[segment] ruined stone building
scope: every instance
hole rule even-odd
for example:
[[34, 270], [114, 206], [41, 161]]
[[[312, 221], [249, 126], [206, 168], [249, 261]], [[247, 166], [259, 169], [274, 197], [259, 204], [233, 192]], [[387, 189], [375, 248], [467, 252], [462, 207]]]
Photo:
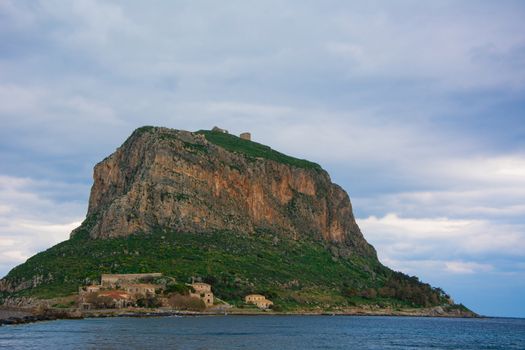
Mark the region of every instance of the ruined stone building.
[[205, 303], [206, 307], [208, 307], [213, 306], [214, 300], [214, 296], [211, 290], [211, 285], [201, 282], [195, 282], [189, 285], [193, 288], [194, 292], [190, 292], [190, 296], [200, 298]]
[[129, 293], [124, 291], [118, 290], [105, 290], [107, 291], [103, 291], [98, 294], [99, 297], [106, 297], [111, 298], [115, 306], [115, 308], [123, 308], [131, 306], [133, 306], [135, 302], [135, 298]]
[[212, 129], [213, 132], [219, 132], [227, 134], [229, 134], [228, 130], [220, 128], [216, 126], [215, 125]]
[[157, 290], [164, 286], [150, 283], [141, 283], [145, 280], [152, 280], [163, 276], [162, 273], [143, 273], [141, 274], [102, 274], [100, 285], [91, 285], [79, 287], [79, 302], [82, 308], [87, 309], [92, 307], [88, 301], [92, 296], [101, 297], [108, 297], [112, 299], [117, 308], [133, 306], [137, 300], [144, 297], [155, 296]]
[[267, 309], [274, 304], [273, 303], [273, 302], [269, 300], [264, 296], [259, 294], [250, 294], [245, 297], [245, 302], [248, 304], [253, 304], [257, 306], [258, 308], [263, 309]]
[[146, 296], [155, 295], [155, 291], [160, 287], [158, 285], [150, 284], [139, 283], [135, 284], [133, 283], [129, 283], [131, 284], [124, 284], [122, 287], [123, 290], [136, 296]]
[[95, 293], [100, 291], [101, 287], [100, 285], [90, 285], [86, 286], [83, 286], [79, 287], [79, 294], [82, 295], [82, 294]]

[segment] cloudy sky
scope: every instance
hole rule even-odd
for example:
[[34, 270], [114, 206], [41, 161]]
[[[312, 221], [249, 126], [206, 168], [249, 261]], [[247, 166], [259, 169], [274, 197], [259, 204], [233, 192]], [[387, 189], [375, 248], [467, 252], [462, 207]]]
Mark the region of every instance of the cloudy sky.
[[359, 4], [346, 1], [145, 1], [46, 1], [0, 0], [0, 272], [1, 276], [33, 254], [67, 238], [70, 231], [82, 221], [86, 211], [94, 164], [113, 152], [137, 126], [154, 125], [193, 130], [219, 125], [233, 132], [251, 131], [254, 139], [286, 153], [319, 162], [350, 194], [360, 226], [385, 264], [443, 288], [458, 301], [485, 315], [525, 316], [525, 66], [525, 4], [521, 1], [372, 1]]

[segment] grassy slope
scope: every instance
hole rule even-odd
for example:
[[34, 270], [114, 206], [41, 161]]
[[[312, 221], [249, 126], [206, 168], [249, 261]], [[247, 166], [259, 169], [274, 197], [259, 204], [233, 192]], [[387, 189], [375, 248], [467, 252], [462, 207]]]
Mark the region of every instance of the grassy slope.
[[281, 153], [265, 145], [256, 142], [245, 140], [233, 135], [223, 133], [204, 130], [196, 132], [204, 135], [208, 141], [225, 149], [234, 152], [241, 153], [249, 157], [258, 157], [273, 160], [285, 164], [307, 169], [315, 169], [320, 170], [321, 168], [318, 164], [302, 159], [295, 158]]
[[29, 278], [36, 271], [51, 272], [55, 280], [51, 283], [28, 291], [25, 294], [40, 295], [74, 292], [85, 278], [98, 279], [101, 273], [111, 272], [130, 273], [159, 271], [185, 281], [192, 276], [213, 276], [225, 290], [225, 294], [236, 294], [226, 288], [230, 282], [243, 289], [255, 291], [248, 283], [253, 282], [258, 284], [258, 289], [267, 289], [277, 283], [285, 283], [298, 278], [308, 287], [322, 286], [329, 288], [336, 288], [341, 285], [340, 281], [351, 283], [358, 281], [365, 282], [369, 277], [367, 273], [360, 272], [349, 262], [334, 262], [330, 255], [320, 243], [285, 240], [274, 244], [270, 235], [250, 236], [239, 236], [230, 232], [218, 232], [207, 234], [186, 234], [170, 232], [159, 232], [151, 234], [131, 236], [124, 238], [97, 240], [83, 238], [79, 235], [36, 255], [10, 272], [8, 278]]
[[230, 232], [219, 232], [204, 234], [187, 234], [171, 232], [160, 232], [144, 235], [135, 235], [123, 238], [96, 240], [89, 239], [81, 232], [74, 237], [30, 258], [27, 262], [13, 269], [6, 278], [13, 280], [30, 279], [35, 273], [52, 274], [53, 280], [35, 288], [22, 291], [17, 294], [47, 298], [75, 293], [85, 279], [98, 280], [101, 273], [122, 273], [161, 272], [184, 283], [194, 276], [203, 277], [212, 284], [218, 297], [233, 303], [240, 303], [244, 295], [253, 292], [263, 293], [272, 298], [281, 309], [321, 306], [326, 309], [331, 307], [370, 303], [398, 306], [407, 306], [415, 304], [391, 298], [380, 298], [368, 299], [346, 293], [349, 288], [363, 290], [369, 288], [377, 289], [385, 284], [392, 272], [377, 262], [356, 257], [346, 260], [334, 259], [320, 241], [295, 241], [267, 233], [255, 235], [240, 235]]

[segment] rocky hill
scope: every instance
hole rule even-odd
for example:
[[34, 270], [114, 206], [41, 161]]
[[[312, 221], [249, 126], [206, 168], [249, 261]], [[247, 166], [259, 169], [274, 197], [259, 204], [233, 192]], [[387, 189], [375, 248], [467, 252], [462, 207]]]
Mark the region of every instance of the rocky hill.
[[51, 297], [74, 292], [79, 285], [97, 279], [101, 273], [127, 273], [159, 271], [184, 281], [196, 275], [212, 283], [218, 296], [233, 302], [249, 292], [264, 292], [275, 300], [277, 308], [332, 308], [372, 304], [381, 307], [425, 307], [443, 305], [454, 308], [445, 292], [387, 268], [378, 261], [374, 248], [367, 243], [355, 222], [349, 197], [341, 187], [332, 183], [328, 174], [317, 164], [285, 155], [263, 145], [221, 132], [209, 131], [192, 132], [154, 127], [143, 127], [138, 129], [111, 155], [95, 166], [94, 177], [86, 220], [72, 232], [70, 239], [32, 257], [25, 263], [13, 269], [0, 283], [0, 290], [7, 296], [26, 296]]
[[[95, 166], [94, 181], [89, 202], [88, 217], [97, 216], [97, 223], [88, 231], [91, 238], [119, 237], [141, 232], [151, 232], [156, 226], [182, 232], [205, 232], [224, 230], [253, 234], [257, 229], [265, 229], [297, 238], [306, 235], [336, 243], [351, 252], [366, 256], [375, 256], [375, 251], [364, 239], [354, 219], [349, 198], [344, 190], [331, 182], [329, 175], [316, 164], [287, 157], [261, 145], [226, 134], [206, 132], [197, 133], [161, 128], [140, 128], [116, 152]], [[254, 150], [253, 155], [240, 152], [247, 145]], [[265, 152], [274, 155], [273, 159], [265, 156]]]

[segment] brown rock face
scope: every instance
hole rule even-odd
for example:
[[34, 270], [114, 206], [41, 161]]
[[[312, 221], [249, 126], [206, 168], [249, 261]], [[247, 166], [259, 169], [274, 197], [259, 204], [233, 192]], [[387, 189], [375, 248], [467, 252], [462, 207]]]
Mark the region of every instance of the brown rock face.
[[104, 238], [122, 236], [138, 233], [147, 233], [157, 228], [186, 232], [203, 232], [217, 230], [228, 230], [256, 234], [264, 230], [289, 235], [297, 239], [308, 236], [330, 242], [347, 251], [369, 256], [375, 256], [375, 251], [364, 239], [354, 219], [349, 198], [344, 190], [331, 182], [329, 175], [324, 170], [302, 168], [263, 158], [255, 158], [236, 152], [231, 152], [210, 142], [201, 134], [163, 128], [142, 128], [136, 130], [118, 150], [94, 167], [94, 181], [89, 202], [88, 217], [96, 217], [96, 223], [90, 230], [91, 238]]

